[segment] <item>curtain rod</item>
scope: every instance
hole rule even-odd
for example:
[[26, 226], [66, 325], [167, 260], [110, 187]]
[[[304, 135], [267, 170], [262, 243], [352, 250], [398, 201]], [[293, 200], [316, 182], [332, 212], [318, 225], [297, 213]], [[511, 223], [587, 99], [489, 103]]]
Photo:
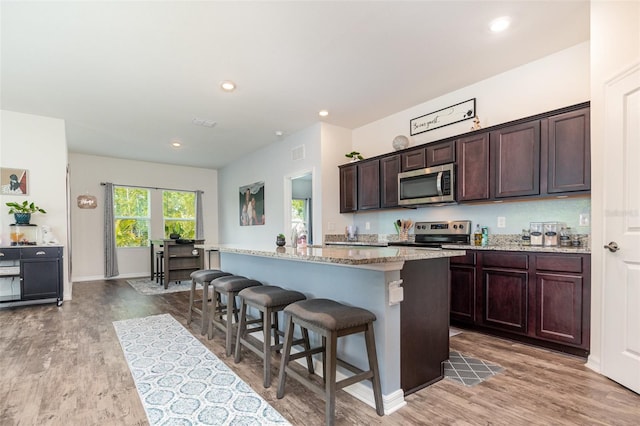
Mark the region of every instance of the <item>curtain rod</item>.
[[[171, 188], [157, 187], [144, 186], [136, 185], [129, 185], [112, 183], [114, 184], [112, 185], [119, 186], [137, 188], [149, 189], [160, 190], [176, 191], [185, 192], [200, 192], [204, 194], [204, 191], [198, 190], [188, 190]], [[101, 182], [100, 185], [104, 186], [107, 182]]]

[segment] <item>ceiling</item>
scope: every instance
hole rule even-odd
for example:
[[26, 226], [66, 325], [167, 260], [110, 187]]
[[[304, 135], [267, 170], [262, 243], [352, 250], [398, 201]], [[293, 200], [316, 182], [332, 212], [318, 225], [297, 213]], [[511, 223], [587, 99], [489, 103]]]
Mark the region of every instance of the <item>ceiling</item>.
[[[320, 121], [352, 129], [589, 39], [589, 1], [399, 1], [221, 2], [215, 1], [128, 2], [33, 2], [1, 0], [1, 85], [0, 105], [1, 109], [65, 119], [69, 151], [75, 152], [215, 169]], [[504, 33], [492, 34], [487, 30], [489, 21], [505, 14], [512, 18], [512, 27]], [[232, 94], [220, 90], [219, 82], [232, 79], [238, 86]], [[217, 122], [213, 128], [193, 125], [194, 118]], [[179, 150], [169, 146], [174, 138], [183, 142]], [[330, 116], [319, 118], [318, 110], [328, 109]]]

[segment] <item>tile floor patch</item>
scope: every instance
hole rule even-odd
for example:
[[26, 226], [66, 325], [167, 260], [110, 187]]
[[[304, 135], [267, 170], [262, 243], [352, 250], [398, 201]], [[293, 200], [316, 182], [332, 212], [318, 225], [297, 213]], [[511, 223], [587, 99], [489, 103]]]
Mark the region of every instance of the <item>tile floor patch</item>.
[[444, 372], [445, 378], [447, 378], [467, 386], [473, 386], [491, 377], [504, 371], [505, 369], [498, 365], [490, 364], [482, 360], [473, 358], [451, 350], [449, 359], [444, 364]]

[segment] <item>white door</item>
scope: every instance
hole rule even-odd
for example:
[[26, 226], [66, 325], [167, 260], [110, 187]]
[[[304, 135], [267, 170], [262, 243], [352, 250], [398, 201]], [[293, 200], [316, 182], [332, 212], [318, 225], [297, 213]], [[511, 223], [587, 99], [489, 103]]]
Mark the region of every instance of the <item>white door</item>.
[[640, 63], [606, 84], [605, 90], [605, 165], [604, 224], [603, 237], [609, 245], [602, 248], [595, 246], [594, 250], [602, 249], [607, 251], [604, 257], [603, 343], [602, 368], [605, 375], [636, 392], [640, 393]]

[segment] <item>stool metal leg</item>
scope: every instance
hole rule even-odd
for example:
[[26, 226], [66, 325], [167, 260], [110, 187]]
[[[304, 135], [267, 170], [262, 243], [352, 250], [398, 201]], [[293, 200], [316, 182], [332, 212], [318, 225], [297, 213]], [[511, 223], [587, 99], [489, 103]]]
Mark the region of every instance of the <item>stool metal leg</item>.
[[227, 328], [225, 333], [226, 351], [226, 356], [230, 356], [232, 353], [232, 344], [233, 316], [237, 317], [237, 312], [235, 312], [235, 293], [229, 292], [227, 296], [227, 303], [226, 326]]
[[267, 308], [263, 316], [263, 337], [264, 335], [263, 348], [264, 361], [263, 366], [263, 382], [265, 388], [270, 387], [271, 381], [271, 344], [272, 316], [272, 312]]
[[194, 304], [196, 285], [195, 279], [192, 278], [191, 283], [189, 302], [189, 308], [187, 318], [187, 324], [190, 324], [192, 321], [192, 309]]
[[237, 332], [236, 341], [234, 360], [235, 363], [239, 363], [241, 358], [241, 339], [245, 337], [246, 331], [246, 317], [247, 305], [241, 297], [240, 306], [240, 313]]
[[336, 370], [337, 348], [337, 332], [330, 332], [327, 339], [326, 356], [327, 365], [325, 371], [326, 371], [325, 390], [325, 421], [326, 425], [334, 425], [335, 421], [335, 402], [337, 386], [336, 385]]
[[293, 320], [291, 316], [285, 315], [286, 320], [285, 332], [281, 360], [278, 382], [277, 398], [281, 400], [284, 396], [286, 376], [286, 369], [289, 363], [290, 359], [290, 354], [293, 338]]
[[373, 377], [371, 378], [377, 415], [384, 416], [384, 410], [381, 391], [381, 386], [375, 342], [373, 324], [369, 323], [365, 332], [365, 337], [369, 364], [369, 368], [373, 373]]
[[202, 299], [201, 320], [201, 335], [205, 335], [207, 333], [209, 325], [209, 312], [208, 314], [209, 302], [208, 290], [210, 283], [205, 281], [202, 283], [203, 289]]

